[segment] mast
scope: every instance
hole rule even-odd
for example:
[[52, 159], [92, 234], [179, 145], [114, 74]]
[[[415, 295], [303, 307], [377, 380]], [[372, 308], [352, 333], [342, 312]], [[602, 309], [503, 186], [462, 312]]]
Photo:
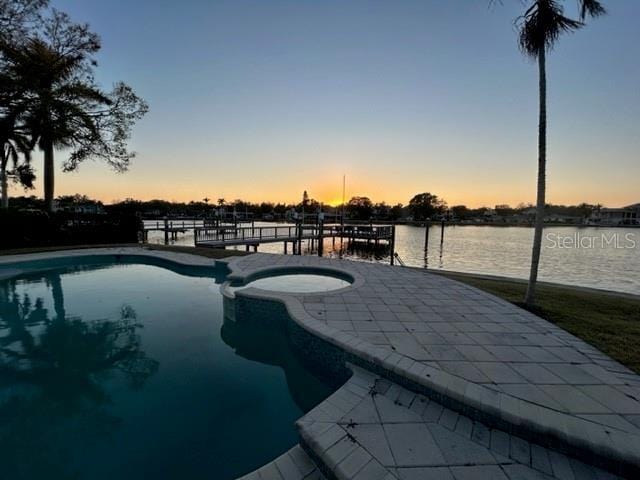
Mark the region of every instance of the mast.
[[342, 207], [341, 222], [341, 226], [344, 227], [344, 223], [345, 205], [345, 195], [346, 179], [346, 175], [343, 174], [343, 180], [342, 199]]

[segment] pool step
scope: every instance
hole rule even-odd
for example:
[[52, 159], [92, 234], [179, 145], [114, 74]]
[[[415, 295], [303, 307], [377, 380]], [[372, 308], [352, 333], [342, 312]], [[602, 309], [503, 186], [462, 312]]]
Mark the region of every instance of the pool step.
[[300, 446], [301, 445], [297, 445], [273, 461], [254, 471], [238, 479], [239, 480], [326, 480], [315, 464]]
[[331, 480], [387, 480], [412, 478], [489, 478], [498, 480], [533, 479], [615, 479], [619, 477], [499, 430], [489, 428], [422, 396], [363, 370], [352, 367], [355, 373], [346, 384], [297, 422], [302, 447], [324, 475]]

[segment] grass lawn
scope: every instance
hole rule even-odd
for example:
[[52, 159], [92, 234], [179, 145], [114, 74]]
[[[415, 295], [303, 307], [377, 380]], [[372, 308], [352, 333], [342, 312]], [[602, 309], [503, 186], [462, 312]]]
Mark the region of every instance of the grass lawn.
[[[584, 340], [637, 373], [640, 373], [640, 297], [602, 293], [552, 285], [538, 285], [538, 307], [533, 312]], [[446, 276], [481, 289], [520, 306], [527, 286], [521, 282], [498, 279], [489, 279], [451, 273], [441, 273]]]

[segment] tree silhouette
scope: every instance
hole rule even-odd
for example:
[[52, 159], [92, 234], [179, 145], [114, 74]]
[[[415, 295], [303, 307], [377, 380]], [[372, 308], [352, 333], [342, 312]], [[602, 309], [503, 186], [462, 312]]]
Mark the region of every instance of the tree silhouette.
[[[1, 194], [0, 207], [8, 209], [8, 190], [9, 180], [19, 183], [26, 189], [33, 188], [34, 173], [29, 164], [32, 145], [26, 133], [18, 121], [20, 110], [18, 101], [21, 91], [21, 87], [13, 82], [7, 82], [5, 76], [0, 75], [0, 188]], [[0, 44], [15, 44], [32, 33], [43, 9], [48, 5], [48, 0], [1, 0], [0, 5]], [[0, 69], [4, 70], [6, 66], [0, 50]], [[19, 164], [19, 156], [23, 157], [24, 162]], [[10, 160], [13, 168], [9, 168]]]
[[368, 220], [371, 218], [373, 211], [373, 203], [369, 197], [363, 196], [353, 196], [348, 202], [346, 206], [347, 211], [350, 218], [357, 220]]
[[408, 208], [415, 220], [424, 220], [431, 219], [434, 215], [442, 213], [446, 207], [446, 203], [436, 195], [427, 192], [423, 193], [417, 194], [409, 201]]
[[541, 249], [545, 210], [546, 183], [547, 125], [547, 96], [546, 55], [554, 46], [562, 34], [574, 31], [582, 27], [587, 17], [596, 17], [607, 13], [599, 0], [578, 0], [579, 8], [579, 20], [573, 19], [564, 15], [564, 11], [560, 1], [556, 0], [533, 0], [523, 15], [516, 20], [519, 30], [519, 45], [522, 52], [530, 58], [537, 60], [539, 76], [539, 116], [538, 139], [538, 168], [536, 214], [530, 274], [528, 285], [524, 301], [526, 305], [531, 306], [535, 303], [535, 293]]
[[24, 37], [30, 34], [35, 27], [37, 21], [40, 20], [42, 11], [48, 6], [48, 0], [0, 0], [0, 39], [7, 41], [13, 41]]
[[41, 22], [40, 27], [32, 36], [20, 42], [0, 40], [0, 52], [3, 62], [0, 84], [11, 87], [19, 93], [17, 101], [20, 118], [31, 137], [32, 144], [37, 144], [44, 153], [44, 184], [46, 209], [53, 210], [54, 186], [54, 150], [63, 148], [72, 150], [63, 167], [65, 171], [75, 170], [81, 162], [89, 158], [104, 160], [117, 171], [125, 171], [134, 154], [128, 151], [126, 145], [133, 124], [146, 113], [148, 108], [145, 102], [136, 95], [131, 88], [123, 83], [117, 83], [112, 91], [108, 93], [101, 90], [94, 81], [95, 55], [100, 48], [99, 37], [85, 24], [74, 24], [66, 14], [53, 10], [52, 14]]
[[[8, 185], [10, 177], [27, 188], [33, 188], [34, 175], [29, 163], [31, 158], [30, 153], [31, 148], [29, 139], [25, 133], [16, 125], [16, 116], [12, 110], [12, 103], [11, 96], [0, 95], [0, 108], [6, 112], [4, 116], [0, 118], [0, 183], [1, 197], [0, 206], [5, 209], [8, 208]], [[11, 160], [14, 168], [9, 171], [9, 161]], [[22, 166], [19, 161], [21, 155], [24, 159]]]

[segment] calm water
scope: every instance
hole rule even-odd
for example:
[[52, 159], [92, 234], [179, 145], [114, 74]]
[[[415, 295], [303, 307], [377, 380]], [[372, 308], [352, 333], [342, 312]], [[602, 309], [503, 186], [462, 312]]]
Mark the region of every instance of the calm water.
[[311, 293], [326, 292], [347, 287], [352, 283], [346, 280], [329, 275], [311, 274], [288, 274], [284, 275], [277, 275], [252, 281], [242, 288], [256, 288], [264, 290], [293, 293]]
[[[616, 228], [568, 227], [549, 227], [545, 229], [540, 271], [540, 280], [640, 294], [640, 228]], [[424, 250], [425, 228], [398, 225], [396, 229], [396, 250], [406, 265], [420, 267], [523, 278], [527, 278], [530, 260], [533, 229], [522, 227], [456, 226], [446, 227], [444, 243], [440, 246], [440, 226], [431, 226], [428, 254]], [[388, 252], [382, 249], [375, 253], [368, 249], [340, 249], [340, 240], [334, 248], [330, 240], [325, 240], [325, 256], [343, 256], [351, 259], [389, 263]], [[283, 253], [282, 243], [260, 245], [261, 252]], [[177, 243], [193, 246], [193, 234], [187, 234], [179, 238]], [[150, 236], [150, 241], [162, 242], [161, 235]]]
[[294, 421], [331, 393], [331, 388], [304, 368], [290, 348], [284, 333], [243, 328], [242, 323], [224, 323], [219, 285], [222, 278], [187, 277], [157, 266], [131, 265], [105, 265], [77, 271], [58, 269], [0, 283], [0, 477], [14, 480], [27, 479], [230, 479], [257, 468], [297, 443]]

